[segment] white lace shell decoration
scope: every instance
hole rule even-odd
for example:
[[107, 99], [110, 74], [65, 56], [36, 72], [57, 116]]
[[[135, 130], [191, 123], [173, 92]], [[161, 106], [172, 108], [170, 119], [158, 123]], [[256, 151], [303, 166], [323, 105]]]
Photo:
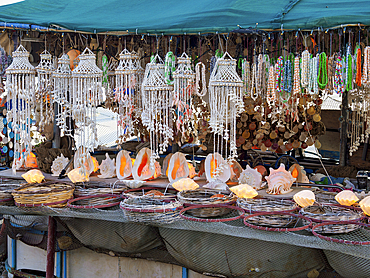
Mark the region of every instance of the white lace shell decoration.
[[101, 175], [98, 175], [99, 178], [112, 178], [116, 176], [116, 172], [115, 159], [111, 159], [108, 154], [107, 152], [106, 155], [106, 159], [104, 159], [101, 163], [99, 167]]
[[292, 177], [291, 173], [285, 170], [285, 168], [284, 164], [281, 164], [279, 168], [276, 170], [270, 168], [270, 174], [266, 179], [268, 183], [268, 187], [266, 191], [269, 194], [277, 195], [284, 194], [288, 193], [292, 191], [291, 187], [293, 183], [296, 179]]
[[247, 184], [254, 188], [254, 189], [258, 190], [262, 188], [262, 175], [257, 170], [252, 168], [248, 165], [247, 165], [246, 169], [241, 172], [239, 179], [239, 184]]
[[59, 176], [59, 175], [64, 168], [65, 168], [69, 161], [69, 159], [62, 154], [60, 156], [56, 157], [52, 164], [51, 168], [52, 176]]

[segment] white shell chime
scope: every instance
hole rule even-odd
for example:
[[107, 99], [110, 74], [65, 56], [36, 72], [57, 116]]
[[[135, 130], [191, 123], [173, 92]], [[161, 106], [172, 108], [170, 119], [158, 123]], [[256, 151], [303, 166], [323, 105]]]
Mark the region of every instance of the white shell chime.
[[191, 67], [191, 60], [186, 53], [183, 53], [182, 56], [177, 59], [178, 65], [177, 69], [173, 73], [174, 83], [173, 81], [174, 86], [173, 105], [175, 108], [176, 123], [177, 131], [182, 133], [183, 138], [184, 137], [184, 133], [190, 129], [190, 122], [193, 118], [192, 107], [192, 95], [194, 91], [194, 87], [195, 75]]
[[118, 143], [122, 143], [131, 137], [134, 133], [134, 128], [133, 121], [134, 111], [136, 108], [135, 98], [139, 95], [136, 85], [138, 81], [137, 71], [138, 73], [138, 63], [134, 62], [139, 58], [134, 52], [134, 54], [130, 53], [126, 48], [119, 54], [119, 64], [115, 71], [116, 79], [116, 84], [115, 99], [118, 103], [119, 107], [118, 111], [119, 115], [118, 122], [117, 121], [118, 127], [117, 134], [118, 139]]
[[103, 72], [96, 66], [96, 56], [90, 49], [86, 48], [79, 57], [79, 62], [76, 68], [72, 72], [73, 95], [72, 116], [75, 121], [76, 148], [82, 147], [82, 152], [74, 168], [80, 167], [84, 174], [86, 172], [85, 162], [90, 158], [90, 154], [98, 144], [96, 121], [96, 109], [102, 100], [102, 78]]
[[[230, 166], [237, 156], [236, 137], [236, 117], [240, 115], [244, 110], [243, 95], [243, 83], [236, 71], [236, 60], [234, 59], [226, 52], [222, 58], [217, 59], [216, 65], [210, 77], [209, 84], [210, 115], [210, 119], [209, 123], [211, 130], [214, 134], [214, 152], [218, 152], [222, 156], [227, 157], [227, 160]], [[217, 176], [220, 172], [220, 167], [216, 167], [214, 175]], [[230, 151], [227, 150], [228, 142], [230, 140]], [[223, 152], [225, 144], [226, 148], [225, 152]]]
[[40, 116], [38, 123], [40, 130], [43, 131], [45, 127], [49, 124], [53, 123], [54, 119], [54, 111], [52, 98], [53, 84], [51, 77], [54, 70], [52, 55], [45, 49], [40, 55], [40, 63], [36, 68], [38, 80], [38, 85], [36, 91], [35, 97], [36, 103], [37, 108], [36, 109]]
[[[150, 134], [150, 145], [152, 152], [150, 159], [150, 167], [153, 171], [155, 166], [154, 164], [156, 159], [159, 158], [159, 154], [165, 152], [171, 140], [173, 140], [172, 119], [171, 107], [172, 103], [173, 87], [167, 84], [165, 76], [165, 66], [158, 54], [152, 58], [150, 63], [147, 64], [142, 85], [142, 108], [143, 106], [142, 119], [143, 125], [146, 127]], [[157, 58], [159, 62], [156, 62]]]
[[54, 86], [53, 97], [54, 101], [57, 105], [57, 113], [55, 116], [56, 123], [59, 127], [65, 136], [71, 136], [72, 126], [71, 112], [72, 108], [72, 91], [71, 93], [72, 85], [72, 72], [70, 68], [70, 62], [69, 58], [67, 54], [63, 54], [58, 60], [58, 66], [53, 75]]
[[29, 61], [29, 53], [21, 44], [14, 53], [13, 51], [13, 63], [7, 68], [6, 73], [7, 79], [6, 83], [7, 95], [7, 113], [8, 127], [12, 129], [9, 133], [10, 139], [14, 138], [14, 158], [12, 167], [13, 173], [20, 168], [31, 150], [31, 125], [33, 116], [30, 114], [33, 107], [35, 92], [35, 77], [36, 71]]

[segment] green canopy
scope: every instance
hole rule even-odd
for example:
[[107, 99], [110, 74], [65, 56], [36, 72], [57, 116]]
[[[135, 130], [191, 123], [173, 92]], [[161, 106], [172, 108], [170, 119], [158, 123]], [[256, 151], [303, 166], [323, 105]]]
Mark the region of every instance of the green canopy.
[[316, 0], [216, 0], [195, 0], [179, 1], [159, 0], [155, 1], [139, 0], [126, 1], [121, 0], [25, 0], [24, 1], [0, 7], [0, 21], [8, 23], [12, 22], [39, 25], [47, 27], [58, 26], [71, 30], [83, 31], [95, 33], [119, 31], [126, 31], [139, 34], [189, 34], [217, 32], [226, 33], [239, 28], [238, 25], [244, 28], [251, 27], [261, 29], [280, 29], [283, 23], [283, 29], [307, 29], [328, 28], [344, 24], [354, 24], [361, 23], [365, 25], [370, 25], [370, 6], [367, 1], [350, 2], [345, 0], [332, 0], [328, 1]]

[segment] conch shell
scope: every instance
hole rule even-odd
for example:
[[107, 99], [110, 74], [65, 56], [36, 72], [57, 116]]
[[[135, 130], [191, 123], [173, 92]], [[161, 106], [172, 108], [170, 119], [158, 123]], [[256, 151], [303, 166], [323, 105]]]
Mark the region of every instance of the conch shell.
[[315, 194], [310, 190], [302, 190], [294, 195], [293, 198], [293, 199], [299, 206], [305, 208], [303, 207], [311, 206], [314, 204], [315, 200]]
[[118, 179], [122, 180], [132, 175], [132, 170], [133, 166], [132, 165], [132, 161], [130, 157], [129, 152], [125, 150], [121, 150], [118, 154], [116, 158], [116, 174]]
[[237, 182], [240, 176], [243, 171], [243, 169], [240, 164], [236, 161], [235, 160], [231, 166], [230, 164], [231, 175], [230, 180], [233, 182]]
[[163, 163], [162, 169], [161, 171], [162, 175], [168, 176], [169, 163], [171, 158], [173, 154], [174, 153], [171, 153], [169, 154], [164, 158]]
[[199, 186], [195, 181], [189, 178], [182, 178], [176, 181], [172, 184], [172, 187], [178, 191], [189, 190], [194, 190], [198, 188]]
[[136, 157], [132, 171], [132, 173], [134, 180], [147, 180], [154, 176], [155, 172], [155, 169], [151, 170], [150, 167], [150, 158], [152, 153], [150, 149], [148, 148], [142, 148]]
[[368, 216], [370, 216], [370, 196], [368, 196], [366, 197], [359, 202], [359, 204], [363, 212]]
[[168, 178], [170, 183], [172, 183], [177, 180], [181, 178], [185, 178], [188, 177], [189, 173], [189, 168], [184, 154], [179, 152], [175, 152], [177, 153], [173, 154], [170, 160], [168, 170]]
[[83, 182], [88, 182], [89, 180], [89, 175], [88, 173], [84, 174], [83, 172], [85, 172], [80, 168], [75, 168], [67, 174], [68, 178], [74, 183]]
[[284, 164], [281, 164], [279, 168], [276, 170], [270, 168], [270, 174], [266, 179], [268, 183], [268, 187], [266, 191], [269, 194], [277, 195], [281, 194], [285, 194], [290, 192], [292, 191], [291, 187], [293, 183], [296, 179], [292, 177], [291, 173], [285, 170], [285, 168]]
[[99, 167], [101, 175], [98, 175], [99, 178], [112, 178], [116, 176], [116, 172], [115, 159], [111, 159], [108, 154], [107, 152], [106, 154], [106, 159], [102, 161]]
[[240, 185], [241, 184], [247, 184], [251, 186], [255, 189], [258, 190], [262, 188], [262, 176], [260, 172], [256, 169], [252, 169], [248, 164], [246, 168], [240, 175], [239, 180]]
[[62, 154], [60, 156], [56, 157], [52, 164], [51, 168], [52, 176], [59, 176], [59, 175], [64, 168], [65, 168], [69, 161], [69, 159]]
[[240, 198], [253, 198], [257, 196], [258, 194], [258, 193], [254, 188], [247, 184], [241, 184], [237, 186], [235, 186], [230, 188], [231, 193], [232, 192]]
[[231, 170], [229, 165], [223, 158], [219, 153], [215, 153], [211, 154], [208, 154], [205, 161], [205, 172], [207, 181], [210, 182], [217, 179], [226, 182], [230, 179], [231, 174]]
[[84, 149], [85, 148], [81, 147], [75, 152], [74, 161], [74, 168], [79, 168], [82, 166], [84, 166], [87, 171], [89, 175], [93, 172], [95, 167], [94, 162], [90, 154], [87, 155], [87, 160], [84, 165], [80, 164], [82, 163], [82, 158], [81, 156]]
[[28, 182], [26, 183], [41, 183], [44, 178], [44, 176], [41, 171], [37, 169], [34, 169], [29, 171], [24, 174], [20, 175]]
[[203, 188], [213, 189], [227, 191], [228, 189], [228, 187], [226, 183], [217, 179], [217, 180], [210, 181], [210, 182], [203, 186]]

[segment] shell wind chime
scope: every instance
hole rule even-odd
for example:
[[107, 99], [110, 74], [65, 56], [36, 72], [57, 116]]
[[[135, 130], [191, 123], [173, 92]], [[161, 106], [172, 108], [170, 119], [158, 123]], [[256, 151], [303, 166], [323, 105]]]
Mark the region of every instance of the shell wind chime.
[[138, 55], [130, 53], [126, 48], [119, 54], [119, 64], [115, 71], [116, 79], [116, 85], [115, 100], [117, 101], [119, 106], [118, 111], [119, 115], [118, 122], [118, 133], [119, 143], [124, 142], [134, 134], [134, 126], [133, 121], [134, 111], [136, 107], [135, 103], [135, 99], [139, 94], [136, 85], [138, 81], [137, 75], [138, 69], [137, 63], [134, 62], [135, 59], [138, 59]]
[[191, 67], [191, 59], [184, 52], [181, 57], [178, 58], [178, 65], [177, 69], [173, 73], [174, 83], [174, 88], [173, 105], [175, 108], [176, 125], [177, 131], [181, 133], [183, 138], [185, 137], [185, 133], [191, 129], [190, 122], [193, 118], [192, 107], [192, 96], [194, 89], [195, 74]]
[[[146, 68], [142, 85], [142, 99], [143, 105], [142, 120], [144, 127], [145, 125], [150, 134], [150, 146], [152, 151], [150, 159], [150, 169], [154, 171], [155, 165], [155, 160], [159, 158], [159, 154], [165, 152], [171, 140], [173, 140], [172, 119], [171, 107], [172, 103], [172, 86], [167, 84], [165, 77], [165, 66], [158, 54], [146, 65]], [[158, 58], [159, 63], [155, 63]]]
[[[221, 156], [227, 157], [228, 162], [230, 166], [237, 156], [236, 135], [236, 118], [244, 111], [243, 96], [243, 83], [236, 71], [236, 60], [234, 59], [226, 52], [222, 58], [217, 59], [216, 65], [210, 77], [209, 84], [210, 119], [209, 124], [211, 129], [214, 134], [214, 151], [221, 154]], [[216, 177], [221, 174], [222, 168], [217, 167], [214, 172], [214, 176]], [[227, 150], [227, 141], [230, 141], [230, 151]], [[223, 155], [223, 146], [226, 141], [226, 149]]]
[[46, 50], [40, 54], [40, 63], [36, 68], [38, 80], [38, 86], [36, 92], [36, 100], [37, 112], [39, 112], [40, 116], [38, 123], [40, 130], [43, 131], [46, 126], [54, 122], [54, 111], [52, 97], [53, 85], [52, 78], [52, 74], [54, 70], [54, 67], [52, 59], [52, 55]]
[[71, 136], [72, 126], [71, 112], [72, 108], [72, 91], [71, 93], [72, 85], [72, 72], [70, 68], [70, 60], [67, 54], [63, 54], [58, 60], [58, 66], [56, 70], [52, 75], [54, 83], [53, 99], [57, 106], [57, 113], [55, 116], [56, 123], [63, 132], [65, 136]]
[[14, 53], [13, 51], [13, 63], [7, 68], [6, 73], [7, 78], [6, 87], [8, 92], [7, 97], [7, 113], [8, 127], [12, 129], [9, 133], [9, 137], [14, 139], [14, 158], [12, 168], [14, 174], [22, 165], [31, 150], [31, 127], [33, 115], [31, 115], [31, 111], [33, 108], [35, 93], [35, 76], [36, 72], [34, 67], [29, 63], [29, 53], [21, 44]]
[[90, 49], [86, 48], [79, 57], [79, 64], [72, 72], [73, 95], [72, 116], [75, 121], [76, 131], [76, 147], [78, 148], [82, 147], [82, 151], [76, 164], [74, 167], [77, 168], [81, 167], [83, 174], [86, 174], [85, 162], [90, 158], [90, 152], [94, 150], [98, 142], [96, 124], [96, 109], [102, 99], [102, 71], [97, 67], [95, 55]]

